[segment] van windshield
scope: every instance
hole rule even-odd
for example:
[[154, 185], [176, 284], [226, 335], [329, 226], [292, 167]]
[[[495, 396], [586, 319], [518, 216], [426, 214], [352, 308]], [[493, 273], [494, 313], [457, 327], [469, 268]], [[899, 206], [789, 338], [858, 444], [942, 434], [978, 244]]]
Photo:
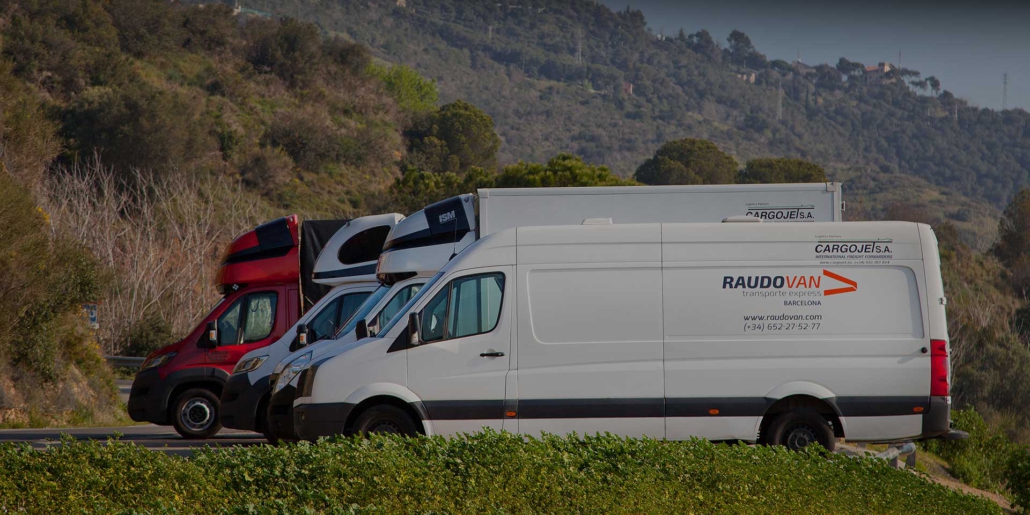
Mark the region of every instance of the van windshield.
[[407, 314], [414, 305], [425, 295], [430, 291], [443, 275], [443, 272], [438, 272], [400, 309], [387, 326], [377, 333], [381, 336], [388, 334], [391, 329], [399, 322], [397, 321], [404, 319], [406, 324]]
[[334, 340], [354, 330], [358, 322], [366, 318], [369, 313], [378, 303], [392, 288], [380, 286], [362, 303], [350, 318], [347, 323], [340, 328], [336, 332], [332, 337]]

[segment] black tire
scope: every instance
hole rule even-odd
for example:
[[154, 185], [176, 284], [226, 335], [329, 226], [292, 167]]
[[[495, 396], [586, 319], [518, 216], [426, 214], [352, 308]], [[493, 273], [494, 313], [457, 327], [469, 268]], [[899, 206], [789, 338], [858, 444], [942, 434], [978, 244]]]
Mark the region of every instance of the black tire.
[[823, 416], [813, 410], [803, 409], [796, 409], [781, 414], [774, 419], [768, 427], [765, 442], [771, 445], [782, 445], [791, 450], [797, 451], [812, 443], [817, 442], [830, 452], [835, 450], [836, 440], [833, 429]]
[[354, 424], [353, 433], [364, 435], [372, 433], [400, 434], [407, 436], [416, 436], [418, 432], [415, 422], [405, 411], [397, 407], [388, 405], [372, 406], [360, 414]]
[[204, 439], [212, 437], [219, 432], [222, 427], [219, 417], [220, 401], [218, 397], [208, 390], [200, 388], [193, 388], [183, 392], [176, 398], [171, 415], [173, 425], [178, 433], [185, 439]]
[[266, 401], [259, 411], [263, 419], [261, 423], [262, 433], [270, 445], [279, 445], [280, 440], [271, 429], [270, 422], [271, 417], [270, 414], [270, 407]]

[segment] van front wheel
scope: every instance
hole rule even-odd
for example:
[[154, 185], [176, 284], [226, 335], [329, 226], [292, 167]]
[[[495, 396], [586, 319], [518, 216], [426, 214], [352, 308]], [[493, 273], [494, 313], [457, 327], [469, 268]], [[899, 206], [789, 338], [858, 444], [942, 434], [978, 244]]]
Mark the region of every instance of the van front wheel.
[[176, 430], [185, 439], [205, 439], [214, 436], [222, 427], [219, 420], [219, 414], [220, 402], [218, 397], [208, 390], [200, 388], [193, 388], [186, 391], [178, 396], [174, 405], [173, 418], [173, 424]]
[[769, 426], [766, 442], [772, 445], [782, 445], [791, 450], [798, 451], [811, 444], [818, 443], [832, 453], [835, 449], [836, 439], [832, 428], [826, 420], [817, 412], [810, 410], [791, 410], [779, 415]]
[[408, 414], [401, 409], [390, 405], [381, 405], [371, 407], [363, 412], [354, 423], [354, 433], [365, 435], [372, 433], [399, 434], [407, 436], [415, 436], [417, 431], [415, 423]]

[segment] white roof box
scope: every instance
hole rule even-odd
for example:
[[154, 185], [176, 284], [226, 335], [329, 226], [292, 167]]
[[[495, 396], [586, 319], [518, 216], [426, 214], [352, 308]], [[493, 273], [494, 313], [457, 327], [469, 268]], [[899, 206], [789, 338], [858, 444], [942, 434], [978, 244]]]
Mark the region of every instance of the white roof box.
[[378, 279], [388, 285], [407, 277], [433, 275], [455, 255], [476, 240], [475, 195], [463, 194], [432, 204], [408, 217], [394, 228], [384, 244], [383, 253], [379, 260]]
[[393, 213], [363, 217], [352, 220], [338, 230], [325, 246], [317, 258], [313, 271], [312, 280], [317, 283], [333, 286], [354, 282], [375, 280], [376, 265], [384, 243], [391, 230], [404, 219], [403, 215]]

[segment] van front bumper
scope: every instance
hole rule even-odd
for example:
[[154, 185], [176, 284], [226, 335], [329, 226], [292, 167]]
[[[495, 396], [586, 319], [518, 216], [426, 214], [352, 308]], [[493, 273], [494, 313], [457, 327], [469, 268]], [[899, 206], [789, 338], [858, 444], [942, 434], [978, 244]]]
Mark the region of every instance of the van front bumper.
[[294, 441], [298, 439], [294, 426], [294, 409], [293, 405], [296, 395], [296, 387], [292, 384], [288, 384], [279, 391], [273, 394], [269, 402], [268, 415], [268, 432], [281, 440]]
[[269, 377], [265, 376], [252, 383], [248, 373], [231, 375], [223, 390], [221, 397], [221, 421], [222, 425], [229, 428], [254, 431], [261, 431], [263, 427], [265, 414], [260, 411], [262, 401], [266, 399], [269, 392]]
[[133, 381], [127, 406], [129, 415], [132, 420], [138, 422], [148, 422], [160, 425], [170, 424], [168, 412], [168, 398], [174, 386], [171, 381], [160, 378], [158, 368], [138, 372]]
[[294, 407], [294, 428], [299, 438], [303, 440], [314, 441], [321, 437], [328, 437], [344, 434], [346, 422], [355, 405], [350, 403], [325, 403], [323, 404], [302, 404]]

